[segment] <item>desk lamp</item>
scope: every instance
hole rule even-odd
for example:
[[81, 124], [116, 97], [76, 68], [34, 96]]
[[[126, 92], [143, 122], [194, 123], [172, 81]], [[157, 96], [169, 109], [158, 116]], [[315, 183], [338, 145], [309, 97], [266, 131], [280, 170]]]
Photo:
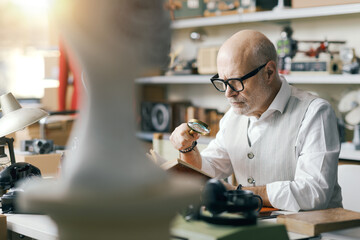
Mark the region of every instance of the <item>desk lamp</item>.
[[[15, 164], [15, 159], [13, 149], [13, 138], [6, 138], [5, 136], [12, 133], [22, 129], [38, 121], [44, 117], [48, 115], [46, 112], [40, 109], [32, 108], [22, 108], [21, 106], [15, 98], [12, 93], [8, 93], [0, 96], [0, 101], [2, 112], [2, 117], [0, 120], [0, 148], [4, 149], [4, 145], [8, 144], [10, 156], [11, 164]], [[0, 150], [2, 152], [4, 150]]]
[[[10, 163], [13, 168], [20, 168], [25, 163], [16, 163], [15, 158], [13, 146], [14, 138], [7, 138], [6, 135], [17, 131], [36, 122], [42, 118], [48, 115], [46, 112], [40, 109], [32, 108], [22, 108], [21, 106], [12, 94], [13, 93], [8, 93], [0, 96], [0, 102], [2, 110], [2, 117], [0, 120], [0, 157], [5, 158], [7, 157], [4, 149], [6, 145], [8, 145], [10, 157]], [[23, 173], [19, 175], [9, 177], [6, 171], [10, 171], [10, 169], [6, 169], [0, 172], [0, 189], [6, 190], [13, 186], [15, 182], [21, 178], [26, 177]]]

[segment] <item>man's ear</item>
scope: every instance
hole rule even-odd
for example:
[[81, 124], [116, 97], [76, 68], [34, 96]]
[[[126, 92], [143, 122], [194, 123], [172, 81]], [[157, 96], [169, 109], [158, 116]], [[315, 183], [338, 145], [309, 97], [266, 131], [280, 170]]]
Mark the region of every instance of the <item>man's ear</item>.
[[275, 78], [276, 77], [276, 73], [277, 69], [276, 64], [273, 60], [270, 60], [265, 67], [264, 71], [265, 75], [265, 78], [267, 83], [271, 83]]

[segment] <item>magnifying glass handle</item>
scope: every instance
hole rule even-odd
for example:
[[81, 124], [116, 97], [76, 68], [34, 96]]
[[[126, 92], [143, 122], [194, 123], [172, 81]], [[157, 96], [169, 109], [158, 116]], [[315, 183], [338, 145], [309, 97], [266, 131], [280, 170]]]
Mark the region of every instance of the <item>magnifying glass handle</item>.
[[191, 129], [189, 132], [190, 135], [192, 135], [196, 132]]

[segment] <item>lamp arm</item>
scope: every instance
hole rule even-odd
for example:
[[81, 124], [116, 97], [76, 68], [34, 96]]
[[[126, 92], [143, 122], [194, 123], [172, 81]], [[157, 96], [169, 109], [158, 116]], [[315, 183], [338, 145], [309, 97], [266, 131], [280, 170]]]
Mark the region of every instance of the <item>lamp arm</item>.
[[5, 136], [5, 140], [8, 145], [10, 157], [11, 164], [12, 164], [16, 163], [15, 158], [14, 150], [13, 145], [14, 139], [12, 138], [6, 138]]

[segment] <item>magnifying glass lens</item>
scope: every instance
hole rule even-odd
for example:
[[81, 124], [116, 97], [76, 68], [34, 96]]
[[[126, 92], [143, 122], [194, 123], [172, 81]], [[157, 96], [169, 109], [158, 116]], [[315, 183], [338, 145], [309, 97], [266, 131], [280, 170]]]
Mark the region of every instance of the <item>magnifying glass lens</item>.
[[205, 135], [209, 133], [210, 133], [210, 129], [208, 128], [207, 124], [204, 123], [198, 120], [193, 120], [195, 119], [188, 121], [188, 127], [195, 132], [199, 133], [203, 135]]

